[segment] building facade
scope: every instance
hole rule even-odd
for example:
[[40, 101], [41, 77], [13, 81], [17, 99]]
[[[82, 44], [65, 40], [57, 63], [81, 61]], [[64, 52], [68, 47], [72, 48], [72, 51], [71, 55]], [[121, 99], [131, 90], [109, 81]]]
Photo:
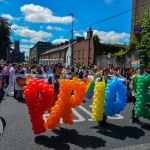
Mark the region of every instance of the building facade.
[[15, 41], [14, 44], [14, 49], [10, 54], [10, 62], [14, 63], [23, 62], [25, 61], [25, 56], [23, 52], [20, 52], [20, 48], [19, 41]]
[[71, 58], [71, 54], [70, 50], [71, 52], [70, 43], [68, 42], [64, 42], [66, 43], [62, 43], [54, 48], [49, 50], [45, 52], [40, 55], [40, 63], [49, 65], [50, 64], [62, 63], [65, 66], [69, 64]]
[[[92, 35], [93, 37], [93, 32], [91, 28], [87, 31], [87, 39], [86, 39], [83, 37], [76, 37], [76, 41], [74, 42], [73, 43], [73, 65], [76, 65], [76, 63], [80, 63], [81, 66], [86, 66], [86, 67], [94, 63], [94, 49]], [[65, 66], [71, 65], [71, 46], [69, 42], [64, 42], [66, 43], [61, 43], [60, 46], [57, 47], [53, 49], [51, 49], [45, 52], [40, 55], [40, 62], [44, 64], [51, 64], [56, 63], [62, 61]]]
[[30, 47], [29, 55], [30, 63], [33, 64], [38, 64], [39, 63], [40, 55], [46, 51], [54, 47], [51, 43], [52, 42], [48, 42], [38, 41], [31, 49]]
[[133, 34], [134, 30], [134, 25], [137, 25], [137, 21], [138, 23], [139, 19], [140, 21], [143, 15], [150, 5], [150, 0], [132, 0], [132, 10], [133, 8], [132, 12], [132, 16], [131, 31], [131, 36]]
[[87, 32], [87, 39], [85, 39], [82, 37], [76, 37], [76, 41], [73, 45], [73, 64], [75, 65], [77, 62], [81, 64], [81, 66], [87, 66], [85, 67], [89, 66], [94, 63], [94, 53], [93, 38], [92, 39], [93, 35], [93, 30], [92, 32], [91, 27]]

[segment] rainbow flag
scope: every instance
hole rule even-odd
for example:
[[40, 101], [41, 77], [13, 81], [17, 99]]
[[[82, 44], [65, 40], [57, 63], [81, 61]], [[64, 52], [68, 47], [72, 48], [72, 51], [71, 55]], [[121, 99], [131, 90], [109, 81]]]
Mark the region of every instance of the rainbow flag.
[[85, 96], [87, 99], [91, 99], [93, 97], [94, 91], [94, 82], [92, 80], [87, 77], [84, 81], [84, 83], [85, 83], [87, 87], [86, 92], [86, 96]]
[[96, 80], [97, 79], [101, 77], [101, 75], [99, 71], [98, 68], [94, 68], [93, 73], [94, 71], [94, 83]]
[[132, 60], [131, 63], [132, 67], [140, 67], [140, 60]]
[[121, 74], [121, 70], [118, 69], [116, 72], [117, 75], [120, 75]]

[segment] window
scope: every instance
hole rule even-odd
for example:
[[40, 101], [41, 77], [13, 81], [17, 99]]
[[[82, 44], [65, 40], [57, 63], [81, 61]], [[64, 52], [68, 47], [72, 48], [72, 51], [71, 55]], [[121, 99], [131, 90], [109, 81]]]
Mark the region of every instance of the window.
[[83, 48], [83, 59], [85, 56], [85, 50]]
[[91, 59], [92, 55], [92, 50], [90, 48], [89, 53], [90, 53], [89, 56]]
[[74, 58], [76, 58], [76, 52], [74, 52]]
[[80, 57], [80, 50], [78, 50], [78, 60]]

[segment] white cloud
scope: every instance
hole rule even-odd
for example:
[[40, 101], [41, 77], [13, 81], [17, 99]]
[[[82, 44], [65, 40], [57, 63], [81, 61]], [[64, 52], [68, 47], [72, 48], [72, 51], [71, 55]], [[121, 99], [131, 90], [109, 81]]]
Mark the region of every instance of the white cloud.
[[31, 42], [29, 40], [25, 39], [21, 39], [22, 44], [23, 43], [26, 43]]
[[61, 28], [62, 27], [57, 27], [47, 26], [47, 30], [51, 30], [62, 31], [67, 31]]
[[78, 36], [80, 37], [83, 36], [79, 33], [75, 31], [74, 32], [74, 36]]
[[114, 1], [115, 0], [106, 0], [104, 1], [108, 4]]
[[30, 38], [30, 42], [34, 42], [32, 43], [39, 41], [43, 41], [43, 39], [47, 38], [51, 38], [53, 35], [51, 33], [47, 32], [45, 32], [42, 30], [37, 31], [28, 29], [28, 27], [24, 26], [19, 26], [15, 24], [10, 27], [13, 29], [14, 34], [21, 37]]
[[25, 52], [25, 55], [29, 55], [29, 52], [30, 48], [34, 47], [32, 46], [34, 45], [30, 45], [20, 44], [20, 50], [21, 52]]
[[67, 39], [59, 38], [61, 39], [56, 39], [52, 41], [52, 44], [57, 44], [64, 43], [66, 41], [70, 41]]
[[0, 2], [3, 2], [4, 4], [8, 4], [10, 3], [5, 0], [0, 0]]
[[50, 23], [59, 23], [66, 24], [71, 22], [72, 21], [72, 17], [70, 16], [62, 17], [58, 16], [54, 16], [53, 12], [49, 9], [45, 7], [39, 6], [41, 5], [28, 4], [26, 5], [25, 5], [20, 8], [22, 13], [25, 15], [25, 20], [31, 22], [35, 22]]
[[3, 14], [3, 12], [1, 16], [6, 19], [10, 20], [14, 20], [14, 18], [9, 14]]
[[29, 27], [25, 26], [20, 26], [16, 24], [12, 24], [14, 25], [11, 25], [11, 28], [12, 30], [17, 29], [24, 29]]
[[[120, 33], [118, 33], [114, 31], [105, 32], [103, 31], [93, 30], [93, 35], [94, 35], [96, 34], [99, 38], [101, 43], [120, 43], [125, 44], [123, 43], [128, 43], [130, 38], [130, 34], [124, 32]], [[83, 34], [86, 39], [87, 34], [85, 31]]]

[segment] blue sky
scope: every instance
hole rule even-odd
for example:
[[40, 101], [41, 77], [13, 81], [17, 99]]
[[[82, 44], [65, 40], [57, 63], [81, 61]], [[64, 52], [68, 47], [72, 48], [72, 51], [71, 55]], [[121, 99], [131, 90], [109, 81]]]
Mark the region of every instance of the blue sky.
[[[31, 47], [38, 41], [49, 41], [55, 44], [62, 42], [71, 38], [71, 34], [67, 34], [71, 31], [71, 23], [72, 19], [70, 13], [74, 13], [74, 36], [86, 36], [86, 32], [89, 27], [84, 28], [80, 30], [75, 30], [77, 29], [107, 18], [132, 8], [132, 0], [0, 0], [0, 15], [5, 18], [9, 21], [11, 25], [12, 31], [11, 37], [12, 41], [16, 40], [20, 40], [20, 45], [21, 51], [25, 51], [25, 54], [28, 55], [29, 49]], [[107, 21], [91, 26], [95, 34], [97, 34], [102, 42], [109, 43], [129, 43], [130, 36], [131, 22], [131, 12], [125, 14]]]

